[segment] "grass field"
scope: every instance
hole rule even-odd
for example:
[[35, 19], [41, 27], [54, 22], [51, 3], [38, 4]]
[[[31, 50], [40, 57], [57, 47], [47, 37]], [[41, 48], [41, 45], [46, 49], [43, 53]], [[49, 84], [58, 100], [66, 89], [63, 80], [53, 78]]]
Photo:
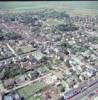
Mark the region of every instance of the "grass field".
[[3, 90], [4, 88], [2, 81], [0, 79], [0, 90]]
[[34, 97], [33, 96], [28, 99], [26, 100], [42, 100], [41, 97], [38, 96]]
[[50, 25], [54, 25], [63, 24], [65, 22], [61, 20], [55, 20], [51, 18], [49, 19], [48, 19], [47, 23]]
[[48, 2], [50, 1], [45, 1], [41, 2], [39, 1], [36, 1], [32, 2], [0, 2], [0, 9], [3, 10], [10, 10], [11, 12], [15, 11], [13, 12], [20, 12], [27, 11], [38, 10], [50, 8], [48, 9], [54, 9], [58, 11], [63, 11], [63, 10], [67, 12], [68, 14], [72, 14], [77, 15], [75, 14], [83, 15], [81, 14], [86, 15], [98, 15], [98, 10], [97, 12], [98, 6], [98, 1], [63, 1], [59, 2], [57, 1]]
[[[37, 98], [32, 95], [36, 94], [36, 92], [38, 92], [40, 89], [43, 89], [43, 87], [45, 86], [45, 83], [42, 81], [30, 85], [18, 90], [18, 92], [21, 96], [23, 96], [26, 100], [32, 100], [32, 98]], [[35, 100], [37, 100], [37, 99], [35, 99]], [[38, 97], [37, 97], [38, 98]], [[33, 99], [34, 100], [34, 99]]]

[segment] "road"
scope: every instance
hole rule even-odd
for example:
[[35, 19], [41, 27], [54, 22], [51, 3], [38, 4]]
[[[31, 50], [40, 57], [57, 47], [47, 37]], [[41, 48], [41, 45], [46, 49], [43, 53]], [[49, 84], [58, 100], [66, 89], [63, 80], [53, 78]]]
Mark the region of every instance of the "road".
[[[98, 88], [98, 83], [94, 85], [95, 86], [90, 87], [85, 91], [80, 93], [76, 96], [69, 100], [80, 100], [80, 98], [84, 97], [86, 95], [90, 92], [93, 92], [91, 91], [97, 88]], [[20, 88], [22, 88], [28, 85], [41, 80], [44, 78], [49, 77], [46, 75], [44, 76], [32, 81], [26, 82], [20, 86], [18, 86], [10, 90], [4, 90], [5, 93], [10, 93], [8, 92], [14, 91]], [[81, 64], [87, 65], [85, 66], [89, 68], [90, 67], [92, 67], [92, 66], [84, 62], [81, 62], [75, 55], [71, 54], [72, 59], [73, 58], [78, 62], [79, 62], [80, 65], [83, 65]], [[9, 48], [16, 57], [19, 57], [10, 45], [7, 43], [8, 48]], [[63, 73], [64, 70], [60, 68], [59, 68]], [[49, 74], [51, 74], [50, 72]], [[96, 52], [95, 51], [95, 53], [96, 53]], [[98, 53], [97, 52], [97, 54], [98, 54]], [[5, 59], [5, 61], [6, 61], [6, 60]]]
[[[84, 83], [79, 86], [79, 88], [77, 89], [79, 92], [78, 94], [73, 95], [67, 98], [67, 100], [80, 100], [79, 98], [81, 97], [82, 100], [82, 97], [86, 96], [88, 93], [90, 94], [92, 91], [95, 90], [96, 88], [98, 88], [98, 76], [96, 76], [95, 78], [92, 78], [91, 79], [84, 82]], [[83, 88], [83, 87], [86, 87], [86, 88]], [[78, 99], [76, 99], [77, 97]], [[81, 96], [81, 95], [83, 95]], [[97, 86], [97, 87], [96, 87]], [[96, 87], [96, 88], [95, 87]], [[86, 95], [85, 94], [86, 94]], [[75, 99], [74, 98], [75, 98]]]
[[[91, 84], [87, 85], [87, 84], [84, 85], [88, 87], [87, 90], [86, 90], [82, 92], [81, 92], [75, 96], [72, 96], [72, 98], [67, 100], [80, 100], [81, 97], [81, 99], [89, 93], [96, 89], [97, 87], [98, 89], [98, 83], [96, 83], [96, 84], [90, 87], [89, 85]], [[76, 61], [81, 65], [86, 65], [87, 68], [92, 68], [92, 66], [84, 62], [81, 62], [75, 55], [71, 54], [71, 57], [74, 58], [75, 62]], [[96, 80], [97, 82], [98, 80], [98, 79]]]
[[68, 100], [80, 100], [89, 93], [93, 93], [91, 92], [94, 91], [97, 87], [98, 89], [98, 83], [95, 84], [87, 89], [87, 90], [82, 92], [70, 99]]
[[52, 71], [54, 70], [51, 71], [47, 74], [34, 80], [30, 81], [28, 81], [24, 83], [19, 86], [12, 88], [14, 89], [7, 90], [5, 89], [1, 92], [8, 93], [12, 91], [15, 91], [16, 90], [24, 87], [31, 84], [35, 83], [35, 82], [43, 80], [44, 78], [48, 78], [49, 76], [50, 75], [58, 73], [56, 72], [57, 70]]
[[[0, 68], [3, 65], [9, 64], [8, 62], [9, 62], [13, 60], [13, 58], [15, 59], [17, 59], [17, 58], [21, 58], [22, 56], [24, 56], [32, 52], [30, 52], [28, 53], [28, 52], [26, 53], [18, 55], [15, 53], [15, 51], [12, 49], [12, 47], [10, 46], [11, 47], [10, 50], [12, 50], [11, 52], [15, 53], [14, 55], [17, 55], [13, 57], [11, 57], [0, 61]], [[4, 64], [4, 62], [6, 62], [6, 64]], [[3, 64], [2, 64], [3, 63]]]
[[6, 44], [7, 46], [16, 57], [18, 57], [18, 56], [12, 47], [7, 43]]
[[12, 88], [14, 89], [7, 90], [5, 89], [1, 92], [8, 93], [12, 91], [14, 91], [18, 89], [22, 88], [26, 86], [34, 83], [38, 81], [40, 81], [45, 78], [46, 78], [53, 73], [48, 73], [50, 74], [47, 74], [34, 80], [26, 82], [19, 86]]

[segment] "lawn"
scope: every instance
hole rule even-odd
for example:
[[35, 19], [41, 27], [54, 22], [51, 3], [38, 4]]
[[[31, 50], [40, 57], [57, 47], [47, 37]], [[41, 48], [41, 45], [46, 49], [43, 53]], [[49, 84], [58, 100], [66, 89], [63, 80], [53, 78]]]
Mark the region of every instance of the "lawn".
[[96, 66], [98, 63], [98, 57], [95, 62]]
[[19, 79], [21, 76], [21, 74], [19, 74], [14, 77], [15, 79]]
[[50, 19], [49, 18], [47, 22], [49, 25], [53, 25], [64, 24], [64, 21], [60, 20], [56, 20], [51, 18]]
[[30, 85], [18, 90], [18, 93], [22, 96], [27, 100], [32, 100], [34, 94], [35, 94], [42, 89], [43, 89], [43, 88], [45, 85], [46, 84], [42, 81], [35, 83]]
[[40, 96], [35, 96], [37, 97], [32, 96], [26, 100], [42, 100]]
[[[36, 50], [30, 45], [25, 45], [27, 46], [22, 46], [18, 47], [16, 51], [18, 54], [30, 52]], [[22, 50], [17, 50], [20, 49]]]
[[0, 90], [3, 90], [4, 89], [1, 79], [0, 82]]

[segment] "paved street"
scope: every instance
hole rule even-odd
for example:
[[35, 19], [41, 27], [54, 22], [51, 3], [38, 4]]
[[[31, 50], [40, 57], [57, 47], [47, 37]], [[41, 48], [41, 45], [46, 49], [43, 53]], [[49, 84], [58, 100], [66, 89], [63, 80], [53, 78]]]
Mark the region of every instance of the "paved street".
[[91, 92], [94, 91], [97, 87], [98, 89], [98, 83], [97, 83], [91, 87], [89, 87], [86, 91], [82, 92], [70, 99], [68, 100], [80, 100], [89, 93], [93, 93]]
[[18, 56], [13, 48], [7, 43], [6, 44], [8, 47], [17, 58]]
[[14, 91], [18, 89], [22, 88], [26, 86], [34, 83], [38, 81], [41, 81], [43, 79], [49, 77], [47, 76], [52, 74], [50, 73], [48, 74], [43, 76], [31, 81], [28, 81], [24, 83], [23, 84], [13, 88], [14, 89], [6, 90], [6, 89], [2, 92], [8, 93], [12, 91]]

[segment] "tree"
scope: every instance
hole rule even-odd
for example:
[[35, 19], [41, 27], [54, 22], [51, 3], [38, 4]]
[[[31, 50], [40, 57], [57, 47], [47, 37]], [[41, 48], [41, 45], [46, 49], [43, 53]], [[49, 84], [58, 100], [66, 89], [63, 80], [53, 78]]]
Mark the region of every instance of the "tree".
[[20, 48], [17, 50], [18, 54], [22, 54], [23, 52], [21, 48]]
[[69, 64], [69, 60], [70, 59], [66, 60], [66, 66], [71, 67], [70, 62]]
[[67, 55], [69, 55], [69, 52], [66, 50], [63, 52]]
[[15, 33], [6, 33], [4, 36], [4, 38], [9, 40], [12, 39], [13, 40], [14, 38], [14, 40], [18, 39], [22, 39], [22, 36], [17, 33], [13, 32]]
[[74, 26], [76, 25], [70, 24], [66, 24], [68, 25], [62, 24], [58, 25], [57, 28], [61, 31], [74, 31], [78, 30], [78, 27]]
[[5, 70], [6, 69], [4, 69], [0, 71], [0, 79], [2, 80], [4, 76]]
[[67, 44], [66, 43], [62, 43], [61, 46], [63, 47], [67, 47]]
[[4, 35], [1, 29], [0, 32], [0, 40], [3, 40], [4, 39]]
[[65, 87], [63, 86], [62, 85], [60, 91], [63, 92], [65, 92]]

